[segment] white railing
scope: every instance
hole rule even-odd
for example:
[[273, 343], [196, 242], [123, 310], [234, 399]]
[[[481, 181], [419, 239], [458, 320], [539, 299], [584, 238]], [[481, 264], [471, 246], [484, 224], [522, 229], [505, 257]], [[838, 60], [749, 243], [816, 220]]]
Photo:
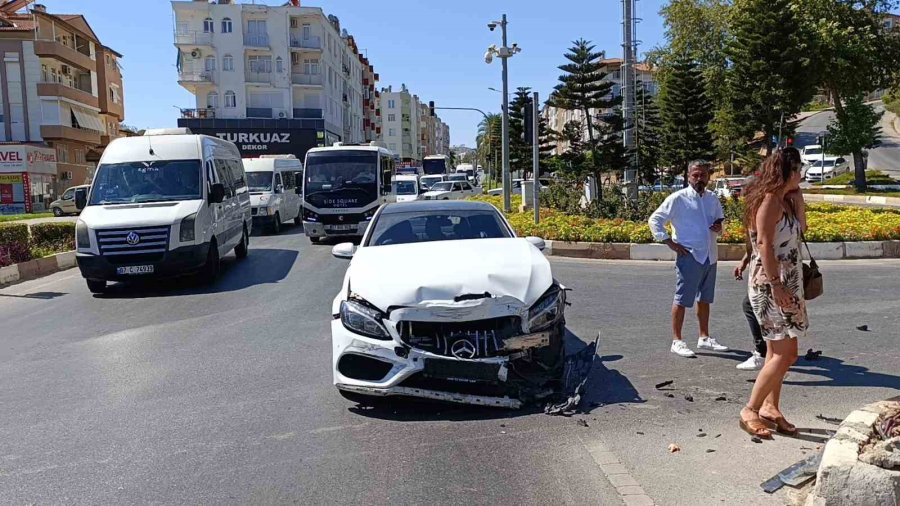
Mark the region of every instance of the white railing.
[[193, 31], [187, 32], [175, 32], [175, 44], [181, 44], [212, 45], [212, 34], [210, 33]]
[[302, 85], [322, 85], [323, 81], [321, 74], [293, 73], [291, 77], [293, 84]]

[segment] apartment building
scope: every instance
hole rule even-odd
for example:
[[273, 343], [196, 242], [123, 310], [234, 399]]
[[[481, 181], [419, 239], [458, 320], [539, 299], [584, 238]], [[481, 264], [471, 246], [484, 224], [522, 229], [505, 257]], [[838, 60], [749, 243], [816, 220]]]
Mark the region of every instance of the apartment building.
[[[0, 3], [0, 52], [2, 56], [2, 100], [0, 104], [0, 139], [4, 149], [27, 156], [25, 165], [0, 164], [5, 184], [13, 185], [3, 198], [6, 210], [15, 209], [41, 211], [66, 187], [90, 182], [96, 163], [104, 147], [119, 134], [119, 125], [124, 119], [124, 93], [122, 75], [118, 62], [122, 55], [103, 44], [81, 14], [50, 14], [42, 4], [34, 4], [29, 11], [23, 10], [31, 1], [11, 0]], [[17, 177], [11, 173], [23, 169]]]
[[371, 96], [377, 74], [360, 52], [354, 39], [342, 28], [338, 17], [326, 15], [319, 7], [302, 6], [296, 1], [274, 6], [257, 3], [237, 3], [231, 0], [172, 1], [175, 20], [174, 39], [178, 54], [178, 79], [180, 84], [195, 96], [195, 107], [183, 109], [178, 124], [194, 131], [232, 140], [246, 157], [267, 154], [294, 154], [301, 158], [309, 148], [337, 142], [358, 143], [366, 141], [366, 96]]
[[417, 95], [412, 94], [403, 83], [397, 92], [390, 86], [382, 88], [377, 100], [377, 106], [380, 111], [381, 131], [381, 140], [401, 161], [416, 164], [420, 163], [425, 156], [436, 154], [449, 154], [449, 126], [442, 122], [438, 116], [432, 116], [428, 104], [420, 101]]
[[[587, 127], [583, 111], [574, 111], [559, 109], [553, 107], [545, 106], [540, 114], [547, 120], [549, 129], [559, 132], [563, 130], [564, 125], [570, 121], [579, 121], [583, 127], [583, 139], [588, 140]], [[603, 81], [612, 82], [611, 97], [618, 97], [622, 95], [623, 74], [622, 69], [623, 61], [620, 57], [602, 60], [601, 72], [607, 73]], [[655, 95], [658, 91], [658, 84], [656, 80], [656, 69], [645, 63], [637, 63], [634, 69], [636, 83], [640, 83], [648, 95]], [[563, 141], [557, 141], [555, 153], [561, 154], [568, 150], [568, 143]], [[593, 116], [615, 113], [613, 109], [591, 110]]]

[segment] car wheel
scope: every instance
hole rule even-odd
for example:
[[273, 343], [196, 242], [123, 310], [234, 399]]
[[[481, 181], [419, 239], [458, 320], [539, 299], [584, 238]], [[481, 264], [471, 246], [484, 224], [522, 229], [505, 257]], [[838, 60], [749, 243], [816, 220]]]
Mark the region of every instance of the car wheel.
[[106, 291], [107, 283], [105, 280], [97, 280], [87, 279], [86, 282], [88, 288], [91, 293], [98, 294], [104, 293]]
[[202, 281], [208, 284], [214, 283], [220, 271], [220, 259], [217, 244], [214, 239], [210, 244], [206, 262], [205, 263], [201, 275]]
[[321, 238], [319, 237], [309, 237], [311, 243], [316, 244], [320, 243]]
[[57, 207], [54, 207], [52, 210], [54, 216], [57, 217], [62, 217], [64, 214], [61, 208]]
[[273, 218], [272, 226], [271, 226], [273, 234], [278, 235], [281, 231], [281, 224], [280, 215], [277, 211]]
[[350, 401], [358, 404], [362, 406], [367, 406], [374, 407], [384, 402], [383, 397], [371, 396], [338, 389], [341, 396]]
[[235, 254], [237, 259], [240, 260], [244, 259], [248, 256], [249, 248], [249, 236], [246, 227], [243, 227], [241, 241], [235, 248]]

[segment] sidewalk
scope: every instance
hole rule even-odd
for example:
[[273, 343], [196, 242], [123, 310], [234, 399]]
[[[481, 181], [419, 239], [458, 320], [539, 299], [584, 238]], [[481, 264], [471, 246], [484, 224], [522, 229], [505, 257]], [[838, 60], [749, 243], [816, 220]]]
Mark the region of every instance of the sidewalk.
[[5, 223], [22, 223], [26, 224], [31, 225], [42, 223], [63, 222], [73, 222], [73, 223], [77, 220], [78, 216], [65, 216], [61, 217], [56, 217], [38, 218], [22, 220], [17, 220], [2, 222]]

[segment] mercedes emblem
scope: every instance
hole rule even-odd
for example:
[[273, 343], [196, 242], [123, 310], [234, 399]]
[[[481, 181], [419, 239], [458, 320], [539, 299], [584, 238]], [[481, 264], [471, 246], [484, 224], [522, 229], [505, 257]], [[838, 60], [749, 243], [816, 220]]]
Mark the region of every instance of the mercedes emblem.
[[476, 357], [477, 351], [473, 343], [467, 340], [458, 340], [452, 344], [451, 349], [452, 356], [462, 359], [472, 359]]

